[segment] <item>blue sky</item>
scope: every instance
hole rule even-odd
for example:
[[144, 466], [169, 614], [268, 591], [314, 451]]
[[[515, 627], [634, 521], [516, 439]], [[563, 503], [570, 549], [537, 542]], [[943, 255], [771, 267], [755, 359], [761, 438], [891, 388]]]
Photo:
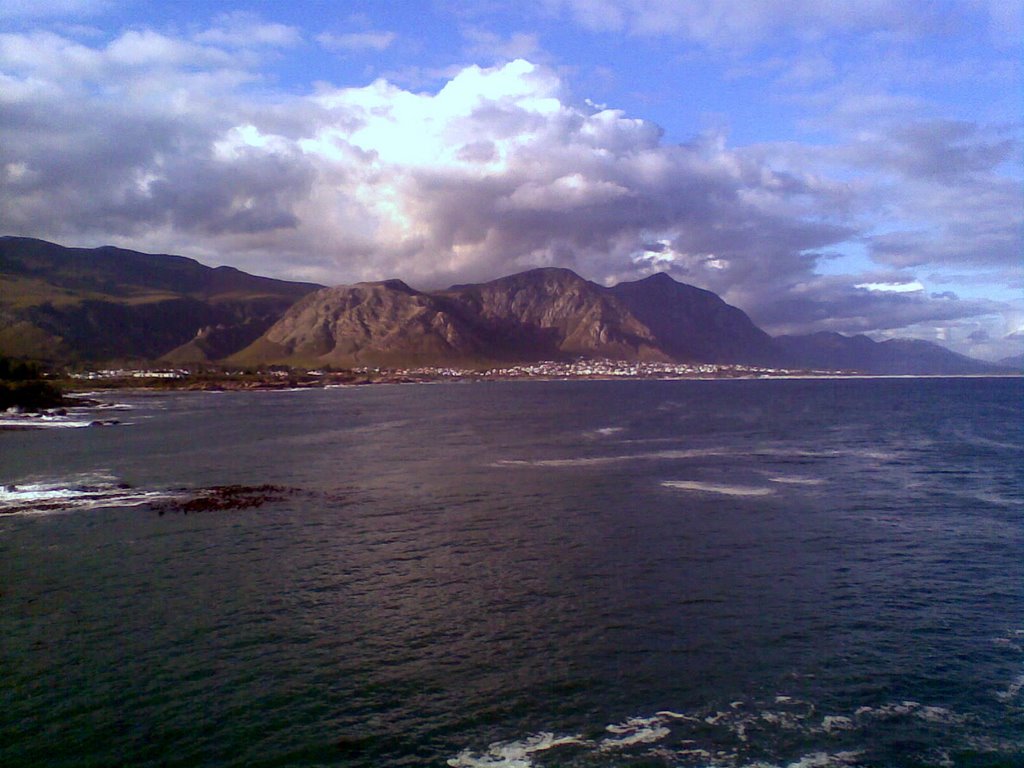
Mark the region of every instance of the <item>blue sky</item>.
[[0, 232], [84, 246], [105, 244], [186, 255], [263, 274], [333, 284], [398, 276], [422, 289], [491, 278], [535, 266], [563, 265], [601, 283], [637, 278], [658, 270], [721, 294], [773, 334], [829, 331], [924, 338], [988, 360], [1024, 352], [1022, 0], [935, 2], [772, 0], [594, 0], [234, 3], [9, 0], [0, 7]]

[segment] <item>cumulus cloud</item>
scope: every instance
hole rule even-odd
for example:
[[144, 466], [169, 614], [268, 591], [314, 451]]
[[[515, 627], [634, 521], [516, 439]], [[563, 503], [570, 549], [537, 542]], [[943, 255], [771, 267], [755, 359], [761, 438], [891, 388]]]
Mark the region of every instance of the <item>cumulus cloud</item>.
[[[94, 46], [50, 33], [0, 36], [0, 230], [85, 245], [105, 242], [195, 256], [264, 273], [333, 283], [398, 276], [424, 288], [490, 278], [538, 265], [565, 265], [598, 282], [635, 278], [660, 270], [720, 293], [775, 332], [816, 330], [881, 331], [933, 320], [953, 322], [999, 311], [995, 303], [915, 292], [872, 290], [871, 285], [912, 284], [908, 266], [957, 260], [950, 254], [989, 231], [988, 254], [1020, 244], [982, 199], [968, 221], [933, 225], [955, 201], [940, 197], [942, 187], [1013, 198], [994, 172], [1012, 150], [1004, 139], [969, 125], [909, 126], [886, 151], [869, 136], [827, 151], [772, 147], [731, 148], [723, 135], [708, 134], [683, 144], [668, 144], [658, 126], [611, 108], [575, 101], [555, 71], [520, 58], [494, 67], [465, 66], [435, 92], [411, 92], [384, 80], [346, 89], [323, 84], [310, 94], [246, 94], [258, 77], [260, 49], [293, 43], [292, 31], [234, 15], [187, 39], [141, 29]], [[920, 229], [876, 234], [863, 220], [890, 177], [926, 183], [924, 200], [898, 199]], [[866, 243], [891, 271], [872, 275], [822, 276], [816, 270], [820, 261], [851, 241]], [[838, 163], [867, 177], [856, 181], [828, 171]], [[246, 28], [254, 37], [242, 48]]]

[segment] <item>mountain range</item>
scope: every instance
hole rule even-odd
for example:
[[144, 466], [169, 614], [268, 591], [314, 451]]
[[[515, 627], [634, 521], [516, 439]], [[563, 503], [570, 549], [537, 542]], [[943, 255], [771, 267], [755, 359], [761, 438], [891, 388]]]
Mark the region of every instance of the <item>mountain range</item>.
[[1003, 374], [1011, 369], [966, 357], [926, 341], [898, 339], [883, 342], [831, 333], [773, 338], [755, 325], [745, 313], [710, 292], [678, 282], [663, 273], [606, 288], [563, 268], [535, 269], [480, 284], [456, 285], [440, 291], [421, 292], [396, 279], [331, 287], [254, 276], [229, 267], [212, 268], [181, 256], [145, 254], [111, 247], [92, 249], [69, 248], [30, 238], [0, 237], [0, 355], [61, 363], [135, 362], [210, 363], [244, 366], [267, 364], [341, 367], [471, 366], [591, 358], [635, 361], [732, 363], [799, 369], [842, 370], [878, 374]]
[[0, 237], [0, 354], [54, 362], [85, 362], [147, 360], [175, 356], [176, 348], [187, 345], [182, 358], [215, 361], [258, 339], [298, 298], [322, 286], [257, 277], [230, 267], [211, 268], [181, 256], [146, 254], [110, 247], [92, 249], [70, 248], [30, 238]]

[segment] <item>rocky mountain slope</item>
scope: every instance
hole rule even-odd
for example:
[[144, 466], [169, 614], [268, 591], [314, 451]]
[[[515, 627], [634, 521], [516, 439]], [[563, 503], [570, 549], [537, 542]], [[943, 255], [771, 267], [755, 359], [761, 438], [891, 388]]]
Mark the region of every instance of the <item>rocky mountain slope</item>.
[[543, 267], [481, 284], [455, 286], [434, 296], [479, 328], [492, 341], [491, 349], [503, 359], [564, 359], [578, 357], [596, 357], [627, 360], [667, 360], [671, 357], [661, 349], [651, 330], [636, 318], [612, 292], [565, 269]]
[[658, 273], [643, 280], [621, 283], [610, 289], [611, 294], [620, 300], [636, 318], [646, 326], [657, 340], [659, 348], [672, 359], [755, 364], [770, 364], [778, 360], [778, 355], [771, 337], [755, 325], [744, 312], [726, 303], [714, 293], [675, 281], [665, 273]]
[[230, 361], [238, 364], [277, 363], [347, 367], [360, 366], [430, 365], [482, 358], [486, 355], [487, 341], [460, 317], [449, 312], [433, 297], [414, 290], [398, 280], [321, 289], [305, 297], [292, 307], [261, 337], [248, 347], [231, 357]]

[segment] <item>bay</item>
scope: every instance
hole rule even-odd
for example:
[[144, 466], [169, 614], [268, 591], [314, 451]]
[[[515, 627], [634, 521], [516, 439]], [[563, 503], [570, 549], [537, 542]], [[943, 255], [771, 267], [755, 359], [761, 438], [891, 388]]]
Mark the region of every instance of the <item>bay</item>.
[[[1024, 391], [1021, 379], [829, 379], [825, 380], [503, 382], [346, 388], [297, 392], [137, 393], [120, 397], [119, 426], [0, 433], [0, 665], [0, 765], [692, 766], [817, 765], [1024, 765]], [[222, 486], [275, 489], [260, 506], [184, 513], [182, 499]]]

